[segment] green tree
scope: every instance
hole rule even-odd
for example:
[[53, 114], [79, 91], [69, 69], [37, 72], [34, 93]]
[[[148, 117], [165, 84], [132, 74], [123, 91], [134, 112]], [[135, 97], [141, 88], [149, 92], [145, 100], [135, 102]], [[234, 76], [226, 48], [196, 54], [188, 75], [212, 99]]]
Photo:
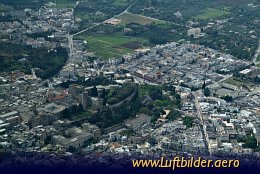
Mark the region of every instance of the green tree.
[[172, 110], [171, 111], [167, 117], [168, 120], [172, 121], [180, 117], [181, 115], [181, 114], [178, 110], [174, 109]]
[[181, 120], [183, 120], [183, 124], [187, 126], [188, 128], [192, 127], [193, 122], [194, 118], [190, 117], [185, 117]]
[[155, 90], [150, 90], [149, 92], [149, 96], [153, 99], [152, 100], [156, 101], [154, 100], [161, 100], [163, 98], [162, 91], [163, 90], [157, 89], [153, 89]]
[[232, 102], [233, 100], [232, 96], [227, 95], [220, 98], [224, 99], [226, 102]]
[[255, 137], [253, 136], [248, 136], [247, 138], [246, 136], [245, 143], [243, 146], [245, 148], [250, 148], [255, 149], [257, 146], [257, 141]]

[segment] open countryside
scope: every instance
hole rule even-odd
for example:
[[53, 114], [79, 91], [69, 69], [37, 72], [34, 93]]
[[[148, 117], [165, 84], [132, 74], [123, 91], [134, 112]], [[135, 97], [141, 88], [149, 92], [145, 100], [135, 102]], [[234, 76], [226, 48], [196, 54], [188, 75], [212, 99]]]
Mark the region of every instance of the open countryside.
[[118, 18], [122, 20], [121, 24], [125, 24], [136, 23], [142, 25], [148, 25], [154, 23], [165, 23], [165, 21], [159, 20], [157, 19], [144, 16], [130, 13], [129, 12], [125, 12], [127, 13], [124, 13], [118, 17]]
[[85, 40], [87, 43], [87, 49], [91, 51], [96, 53], [97, 57], [99, 57], [105, 59], [116, 57], [120, 57], [125, 54], [134, 52], [135, 49], [142, 47], [142, 46], [146, 39], [123, 36], [77, 36], [77, 38]]
[[202, 14], [197, 15], [195, 18], [198, 19], [203, 19], [207, 20], [208, 19], [212, 19], [216, 18], [230, 14], [230, 12], [226, 10], [222, 10], [210, 8], [206, 8], [208, 9], [204, 9]]

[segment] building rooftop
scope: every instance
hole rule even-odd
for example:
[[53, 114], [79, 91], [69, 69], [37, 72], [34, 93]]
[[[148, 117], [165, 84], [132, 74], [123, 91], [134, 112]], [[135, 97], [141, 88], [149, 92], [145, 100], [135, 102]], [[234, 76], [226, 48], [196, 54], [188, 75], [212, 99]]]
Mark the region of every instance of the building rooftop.
[[7, 119], [5, 118], [11, 117], [19, 114], [18, 113], [17, 111], [13, 111], [2, 115], [0, 115], [0, 118]]

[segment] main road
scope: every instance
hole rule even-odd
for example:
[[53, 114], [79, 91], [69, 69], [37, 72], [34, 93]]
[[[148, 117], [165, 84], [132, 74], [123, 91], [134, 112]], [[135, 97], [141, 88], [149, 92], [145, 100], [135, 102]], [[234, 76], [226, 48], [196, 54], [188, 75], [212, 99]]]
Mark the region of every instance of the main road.
[[209, 155], [211, 155], [211, 151], [210, 149], [208, 135], [206, 130], [206, 126], [205, 124], [203, 115], [201, 107], [199, 103], [199, 101], [198, 96], [196, 92], [193, 92], [192, 95], [194, 96], [196, 111], [197, 111], [197, 115], [200, 120], [200, 127], [202, 134], [205, 147], [206, 150]]

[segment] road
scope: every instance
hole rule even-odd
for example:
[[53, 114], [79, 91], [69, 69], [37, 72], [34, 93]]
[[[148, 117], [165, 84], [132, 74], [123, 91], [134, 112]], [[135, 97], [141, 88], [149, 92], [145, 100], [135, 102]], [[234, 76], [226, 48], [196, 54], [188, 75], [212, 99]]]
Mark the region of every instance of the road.
[[253, 61], [254, 64], [259, 64], [260, 62], [257, 62], [257, 57], [260, 56], [260, 39], [258, 43], [258, 48], [254, 56]]
[[192, 95], [194, 96], [196, 111], [197, 111], [197, 115], [200, 120], [200, 128], [202, 133], [203, 139], [205, 146], [205, 148], [208, 154], [211, 155], [211, 151], [209, 145], [209, 141], [208, 136], [206, 130], [206, 126], [204, 120], [204, 118], [202, 112], [201, 107], [199, 103], [198, 94], [195, 92], [193, 92]]
[[[204, 120], [204, 119], [201, 107], [199, 103], [198, 94], [199, 93], [193, 92], [192, 91], [192, 95], [194, 96], [195, 105], [197, 113], [197, 116], [200, 120], [200, 128], [202, 135], [204, 144], [206, 151], [207, 154], [205, 155], [211, 155], [212, 152], [211, 152], [209, 144], [209, 140], [208, 135], [206, 130], [206, 126]], [[164, 94], [166, 94], [165, 91]], [[171, 99], [172, 101], [172, 98]]]
[[77, 1], [75, 5], [72, 9], [72, 16], [74, 17], [73, 20], [73, 24], [72, 25], [74, 26], [75, 19], [74, 14], [74, 12], [77, 6], [79, 5], [80, 1]]

